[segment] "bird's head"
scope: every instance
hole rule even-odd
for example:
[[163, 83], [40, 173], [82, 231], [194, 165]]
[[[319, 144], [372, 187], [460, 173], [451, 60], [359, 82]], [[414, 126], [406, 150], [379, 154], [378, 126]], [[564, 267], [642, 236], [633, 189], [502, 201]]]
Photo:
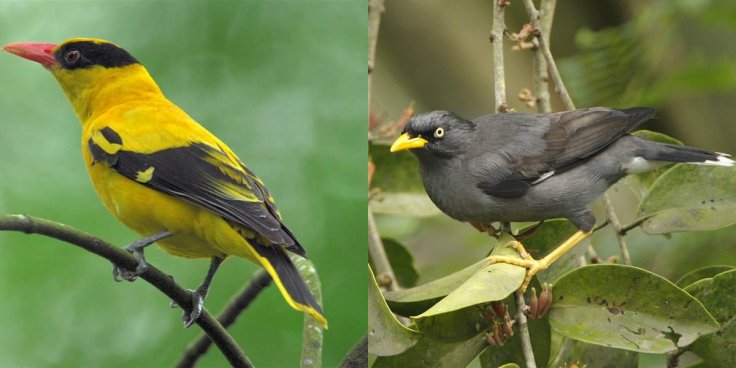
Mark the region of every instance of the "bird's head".
[[[124, 84], [119, 82], [125, 80], [142, 81], [146, 84], [153, 84], [156, 91], [158, 88], [140, 63], [124, 49], [110, 42], [104, 40], [91, 38], [72, 38], [59, 44], [47, 43], [21, 42], [8, 44], [2, 47], [3, 50], [40, 64], [50, 71], [61, 86], [81, 119], [86, 118], [85, 114], [92, 106], [94, 98], [99, 97], [100, 90], [111, 85], [120, 86]], [[146, 90], [145, 86], [137, 86], [142, 90]]]
[[390, 149], [391, 153], [406, 150], [410, 150], [420, 156], [427, 153], [440, 157], [454, 157], [460, 152], [471, 142], [475, 128], [475, 124], [459, 117], [453, 113], [445, 111], [435, 111], [419, 114], [411, 119], [405, 126], [401, 135], [395, 140]]

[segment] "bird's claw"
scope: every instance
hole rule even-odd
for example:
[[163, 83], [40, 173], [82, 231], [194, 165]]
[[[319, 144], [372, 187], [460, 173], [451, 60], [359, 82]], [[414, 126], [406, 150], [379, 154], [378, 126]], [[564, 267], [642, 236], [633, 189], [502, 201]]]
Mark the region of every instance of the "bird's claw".
[[[189, 327], [199, 318], [201, 314], [203, 309], [204, 297], [198, 290], [188, 290], [191, 292], [192, 300], [192, 310], [188, 312], [185, 310], [182, 319], [185, 329]], [[172, 305], [176, 305], [176, 303], [172, 301]]]
[[116, 282], [120, 282], [124, 280], [131, 282], [136, 280], [138, 276], [142, 274], [148, 269], [148, 265], [145, 259], [144, 254], [142, 250], [136, 247], [136, 243], [134, 243], [122, 248], [132, 254], [138, 263], [135, 270], [133, 271], [123, 268], [113, 263], [113, 277]]

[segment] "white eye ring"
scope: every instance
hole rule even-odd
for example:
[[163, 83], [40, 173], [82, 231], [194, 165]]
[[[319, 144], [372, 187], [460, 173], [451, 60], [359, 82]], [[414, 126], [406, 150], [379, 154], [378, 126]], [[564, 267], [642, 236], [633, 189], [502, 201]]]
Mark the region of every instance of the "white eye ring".
[[436, 129], [433, 135], [434, 135], [435, 138], [442, 138], [444, 136], [444, 132], [445, 133], [443, 128], [440, 127]]

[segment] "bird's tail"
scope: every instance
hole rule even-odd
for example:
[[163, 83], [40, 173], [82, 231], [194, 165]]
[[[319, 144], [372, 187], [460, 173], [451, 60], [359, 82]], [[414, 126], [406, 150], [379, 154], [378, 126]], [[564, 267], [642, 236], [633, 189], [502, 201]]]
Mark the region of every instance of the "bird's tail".
[[254, 248], [260, 257], [259, 261], [272, 278], [285, 299], [293, 308], [309, 314], [325, 328], [327, 328], [327, 321], [323, 314], [322, 308], [317, 302], [289, 257], [286, 250], [280, 245], [274, 245], [270, 246], [255, 246]]
[[702, 149], [685, 146], [660, 143], [656, 143], [657, 149], [651, 150], [649, 157], [646, 157], [647, 160], [653, 160], [680, 163], [686, 163], [702, 165], [733, 167], [735, 163], [728, 154], [715, 152]]

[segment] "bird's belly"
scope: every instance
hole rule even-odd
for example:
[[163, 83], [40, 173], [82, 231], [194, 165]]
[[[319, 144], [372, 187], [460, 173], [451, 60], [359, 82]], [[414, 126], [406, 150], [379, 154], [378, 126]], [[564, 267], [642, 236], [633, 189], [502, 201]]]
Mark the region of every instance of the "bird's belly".
[[88, 167], [94, 187], [106, 208], [123, 223], [136, 232], [145, 237], [167, 230], [175, 235], [157, 242], [164, 250], [174, 255], [191, 258], [209, 257], [233, 255], [253, 259], [243, 237], [218, 215], [178, 198], [158, 192], [122, 176], [102, 163], [98, 163]]
[[432, 200], [444, 213], [457, 220], [485, 223], [498, 222], [515, 222], [538, 221], [555, 218], [564, 218], [586, 209], [589, 203], [596, 199], [608, 187], [597, 178], [589, 177], [586, 172], [567, 172], [564, 180], [559, 182], [560, 178], [555, 176], [534, 186], [521, 197], [511, 198], [491, 197], [475, 186], [466, 184], [474, 181], [448, 175], [438, 176], [430, 182], [425, 181], [425, 189]]

